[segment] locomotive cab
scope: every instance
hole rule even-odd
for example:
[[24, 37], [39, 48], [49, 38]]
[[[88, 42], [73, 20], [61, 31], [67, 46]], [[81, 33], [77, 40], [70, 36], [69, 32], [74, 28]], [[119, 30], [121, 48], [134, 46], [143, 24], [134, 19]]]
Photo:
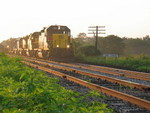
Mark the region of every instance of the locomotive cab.
[[46, 34], [48, 45], [50, 45], [49, 50], [51, 50], [50, 54], [51, 53], [50, 57], [51, 56], [54, 57], [66, 57], [71, 56], [73, 52], [70, 50], [72, 50], [71, 47], [70, 37], [71, 37], [70, 33], [70, 29], [69, 28], [65, 26], [60, 26], [56, 25], [54, 26], [50, 26], [50, 27], [46, 29]]

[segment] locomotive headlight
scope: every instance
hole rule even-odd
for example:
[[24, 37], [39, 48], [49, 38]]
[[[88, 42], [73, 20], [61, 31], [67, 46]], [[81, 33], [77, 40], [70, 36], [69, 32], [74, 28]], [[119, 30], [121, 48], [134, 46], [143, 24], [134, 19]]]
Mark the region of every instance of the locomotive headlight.
[[56, 45], [57, 49], [59, 46], [60, 45]]
[[67, 45], [67, 48], [70, 48], [70, 45]]

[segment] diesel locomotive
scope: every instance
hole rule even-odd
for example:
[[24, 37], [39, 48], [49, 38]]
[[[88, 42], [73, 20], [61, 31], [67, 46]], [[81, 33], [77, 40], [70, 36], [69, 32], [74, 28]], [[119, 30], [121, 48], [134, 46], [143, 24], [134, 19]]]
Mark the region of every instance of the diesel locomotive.
[[73, 55], [73, 51], [71, 41], [71, 33], [70, 29], [66, 26], [56, 25], [52, 25], [48, 27], [44, 27], [41, 31], [32, 33], [31, 34], [21, 38], [15, 39], [9, 39], [9, 43], [8, 43], [7, 47], [10, 53], [27, 56], [42, 58], [47, 58], [45, 59], [52, 58], [61, 58], [72, 57]]

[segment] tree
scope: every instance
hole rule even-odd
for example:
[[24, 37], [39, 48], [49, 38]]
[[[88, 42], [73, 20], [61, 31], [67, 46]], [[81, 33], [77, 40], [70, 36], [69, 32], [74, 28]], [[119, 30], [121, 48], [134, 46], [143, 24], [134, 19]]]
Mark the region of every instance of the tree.
[[86, 33], [79, 33], [77, 37], [80, 38], [86, 38], [86, 36], [87, 38]]
[[150, 54], [150, 39], [148, 38], [143, 38], [143, 40], [138, 38], [136, 39], [128, 39], [125, 41], [126, 45], [125, 53], [132, 55], [146, 54]]
[[143, 37], [143, 40], [150, 40], [150, 36], [149, 35], [145, 35], [147, 36]]
[[125, 48], [125, 44], [123, 43], [123, 39], [122, 39], [119, 37], [114, 35], [110, 35], [106, 37], [104, 37], [99, 39], [99, 47], [100, 51], [104, 54], [119, 54], [117, 55], [123, 54], [123, 52]]

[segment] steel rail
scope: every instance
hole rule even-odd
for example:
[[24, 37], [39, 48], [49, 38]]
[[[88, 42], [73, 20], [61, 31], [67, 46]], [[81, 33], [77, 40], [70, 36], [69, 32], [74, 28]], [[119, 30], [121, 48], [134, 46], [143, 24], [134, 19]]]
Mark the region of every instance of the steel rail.
[[108, 67], [104, 67], [100, 66], [89, 65], [89, 66], [94, 68], [107, 70], [114, 71], [121, 72], [129, 74], [133, 74], [138, 75], [150, 77], [150, 74], [148, 73], [138, 72], [129, 70], [117, 69]]
[[139, 106], [147, 109], [150, 110], [150, 101], [147, 101], [133, 96], [123, 93], [107, 88], [103, 87], [104, 86], [99, 86], [89, 82], [78, 79], [74, 77], [69, 76], [65, 74], [52, 70], [44, 67], [29, 63], [30, 62], [21, 61], [25, 64], [38, 69], [51, 73], [64, 78], [66, 79], [74, 82], [89, 88], [99, 91], [108, 95], [113, 96], [117, 98], [122, 99], [131, 103], [135, 104]]
[[[116, 75], [117, 76], [123, 76], [131, 78], [143, 80], [150, 81], [150, 76], [140, 76], [128, 74], [126, 74], [118, 72], [107, 71], [106, 69], [104, 70], [100, 70], [96, 69], [96, 66], [91, 66], [93, 67], [89, 66], [91, 67], [85, 67], [81, 66], [83, 67], [79, 66], [70, 64], [63, 63], [59, 63], [61, 64], [74, 67], [86, 69], [100, 72], [108, 74]], [[97, 68], [98, 68], [98, 67], [97, 66]]]
[[109, 82], [116, 83], [127, 86], [134, 88], [137, 88], [143, 90], [149, 90], [150, 88], [150, 86], [138, 84], [138, 83], [131, 82], [123, 80], [118, 79], [116, 78], [108, 77], [101, 75], [99, 75], [83, 71], [79, 70], [66, 67], [58, 66], [50, 64], [45, 62], [32, 60], [30, 59], [25, 59], [25, 60], [41, 64], [43, 65], [52, 67], [64, 70], [71, 71], [81, 74], [96, 78], [109, 81]]

